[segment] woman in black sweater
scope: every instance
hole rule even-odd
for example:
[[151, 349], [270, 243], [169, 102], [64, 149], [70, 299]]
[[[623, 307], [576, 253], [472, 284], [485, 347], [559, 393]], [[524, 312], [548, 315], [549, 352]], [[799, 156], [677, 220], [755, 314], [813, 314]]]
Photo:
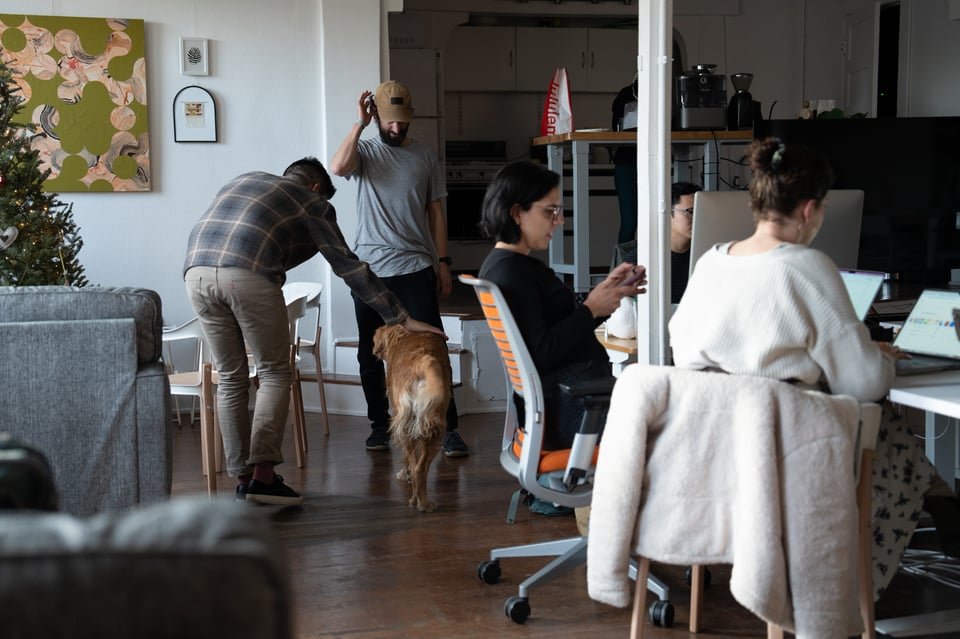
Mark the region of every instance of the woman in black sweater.
[[[533, 250], [546, 250], [553, 234], [564, 221], [558, 175], [545, 167], [528, 161], [517, 161], [504, 166], [493, 179], [485, 195], [480, 226], [485, 235], [497, 243], [480, 268], [479, 276], [498, 285], [507, 301], [543, 383], [545, 406], [545, 449], [569, 448], [585, 411], [581, 400], [561, 396], [557, 384], [611, 376], [610, 363], [606, 352], [593, 332], [619, 305], [622, 298], [645, 292], [645, 269], [628, 263], [620, 264], [580, 304], [571, 290], [539, 259], [530, 255]], [[641, 275], [640, 279], [628, 284], [634, 275]]]

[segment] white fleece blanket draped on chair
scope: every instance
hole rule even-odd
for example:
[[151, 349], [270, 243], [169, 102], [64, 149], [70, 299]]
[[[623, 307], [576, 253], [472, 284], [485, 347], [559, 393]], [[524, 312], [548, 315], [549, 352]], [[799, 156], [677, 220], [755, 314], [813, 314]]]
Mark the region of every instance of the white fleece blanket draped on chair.
[[598, 601], [622, 608], [630, 603], [628, 563], [630, 553], [673, 565], [732, 563], [730, 590], [737, 601], [763, 619], [809, 638], [849, 637], [862, 631], [856, 587], [856, 506], [853, 465], [860, 404], [853, 398], [803, 390], [779, 381], [657, 366], [631, 365], [621, 374], [615, 387], [600, 449], [590, 515], [587, 572], [589, 596]]

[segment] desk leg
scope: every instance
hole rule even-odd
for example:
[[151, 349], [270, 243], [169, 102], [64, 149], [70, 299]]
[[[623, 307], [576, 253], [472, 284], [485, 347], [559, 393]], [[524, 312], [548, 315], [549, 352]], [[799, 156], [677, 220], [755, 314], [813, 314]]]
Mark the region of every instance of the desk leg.
[[589, 292], [590, 284], [589, 191], [589, 141], [574, 141], [572, 146], [573, 150], [573, 187], [574, 209], [573, 213], [574, 255], [574, 293]]
[[955, 484], [958, 465], [958, 436], [957, 432], [960, 427], [960, 421], [928, 411], [925, 414], [925, 452], [928, 458], [932, 462], [940, 476], [953, 488]]
[[703, 151], [704, 149], [704, 164], [703, 168], [704, 172], [704, 182], [703, 186], [706, 191], [714, 191], [718, 189], [719, 165], [719, 158], [717, 155], [716, 148], [712, 141], [704, 141]]
[[637, 361], [636, 355], [632, 355], [624, 352], [607, 348], [606, 351], [611, 364], [612, 373], [614, 377], [619, 377], [624, 368], [630, 364]]
[[[559, 232], [554, 234], [550, 242], [549, 249], [549, 256], [548, 260], [551, 268], [558, 273], [563, 273], [568, 272], [565, 261], [564, 240], [563, 233]], [[564, 189], [563, 178], [563, 146], [558, 144], [552, 144], [547, 147], [547, 154], [548, 168], [552, 171], [558, 174], [560, 180], [559, 187], [562, 195]]]

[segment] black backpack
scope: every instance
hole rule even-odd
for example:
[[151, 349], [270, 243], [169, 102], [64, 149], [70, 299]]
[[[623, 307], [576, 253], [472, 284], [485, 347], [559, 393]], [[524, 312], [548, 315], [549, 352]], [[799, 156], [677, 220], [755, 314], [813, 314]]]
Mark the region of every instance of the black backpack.
[[19, 509], [54, 511], [58, 508], [57, 492], [52, 469], [43, 453], [26, 443], [14, 438], [6, 433], [0, 433], [0, 510], [8, 509], [21, 510]]

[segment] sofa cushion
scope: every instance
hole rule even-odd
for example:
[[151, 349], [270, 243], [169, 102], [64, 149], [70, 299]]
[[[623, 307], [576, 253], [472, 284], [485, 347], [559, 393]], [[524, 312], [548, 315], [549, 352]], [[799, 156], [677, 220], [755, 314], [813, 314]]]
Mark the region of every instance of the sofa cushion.
[[140, 364], [158, 361], [162, 353], [162, 312], [160, 296], [153, 290], [129, 287], [105, 287], [31, 286], [27, 287], [0, 287], [0, 323], [58, 320], [83, 320], [133, 318], [136, 326], [137, 360]]
[[[142, 454], [160, 455], [158, 450], [140, 451], [137, 415], [137, 370], [134, 320], [130, 318], [93, 320], [12, 322], [0, 322], [0, 379], [9, 380], [0, 398], [0, 415], [4, 415], [4, 430], [35, 446], [46, 454], [53, 468], [62, 510], [78, 515], [87, 515], [109, 509], [115, 510], [139, 502], [137, 490]], [[166, 402], [165, 395], [159, 391], [151, 407], [161, 415]]]
[[181, 497], [158, 505], [82, 519], [67, 515], [0, 511], [0, 625], [4, 639], [25, 639], [59, 637], [210, 639], [216, 637], [242, 637], [246, 639], [288, 639], [291, 635], [290, 605], [285, 556], [265, 511], [224, 499]]

